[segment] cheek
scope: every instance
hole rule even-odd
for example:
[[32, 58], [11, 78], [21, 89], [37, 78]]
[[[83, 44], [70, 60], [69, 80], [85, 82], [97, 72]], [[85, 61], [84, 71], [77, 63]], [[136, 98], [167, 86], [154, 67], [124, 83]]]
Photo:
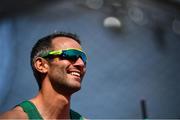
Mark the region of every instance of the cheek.
[[49, 73], [49, 77], [50, 76], [57, 79], [62, 78], [67, 75], [67, 71], [66, 70], [68, 66], [68, 63], [61, 61], [61, 63], [58, 62], [58, 64], [55, 64], [51, 65]]
[[66, 75], [66, 71], [65, 67], [61, 66], [56, 66], [51, 70], [50, 74], [54, 76], [58, 76], [56, 77], [60, 76], [64, 76], [65, 73]]

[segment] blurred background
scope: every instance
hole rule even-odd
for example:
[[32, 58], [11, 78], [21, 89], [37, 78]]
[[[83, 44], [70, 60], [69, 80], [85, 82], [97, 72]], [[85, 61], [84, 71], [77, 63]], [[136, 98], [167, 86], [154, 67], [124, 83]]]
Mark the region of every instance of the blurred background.
[[72, 98], [72, 108], [80, 113], [84, 116], [91, 119], [138, 119], [145, 118], [168, 119], [180, 118], [180, 97], [178, 93], [180, 92], [180, 4], [180, 0], [12, 0], [0, 0], [0, 53], [1, 57], [0, 62], [0, 112], [7, 111], [22, 101], [31, 98], [36, 95], [38, 91], [38, 87], [32, 73], [30, 66], [30, 52], [34, 43], [40, 38], [57, 31], [62, 31], [75, 33], [79, 35], [82, 42], [82, 45], [88, 56], [87, 73], [84, 79], [81, 91], [74, 94]]

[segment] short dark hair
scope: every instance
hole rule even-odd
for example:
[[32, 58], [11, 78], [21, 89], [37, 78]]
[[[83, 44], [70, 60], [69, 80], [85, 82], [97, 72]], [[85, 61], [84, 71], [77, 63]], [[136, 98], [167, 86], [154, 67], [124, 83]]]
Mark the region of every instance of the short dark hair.
[[52, 42], [54, 38], [59, 37], [66, 37], [71, 38], [80, 44], [81, 44], [81, 43], [78, 36], [75, 34], [67, 32], [58, 32], [51, 34], [42, 38], [37, 41], [33, 47], [31, 52], [30, 61], [33, 72], [34, 75], [37, 81], [39, 88], [39, 89], [41, 88], [42, 78], [42, 73], [40, 73], [39, 70], [38, 72], [34, 66], [34, 62], [35, 58], [40, 56], [40, 55], [49, 51], [52, 50]]

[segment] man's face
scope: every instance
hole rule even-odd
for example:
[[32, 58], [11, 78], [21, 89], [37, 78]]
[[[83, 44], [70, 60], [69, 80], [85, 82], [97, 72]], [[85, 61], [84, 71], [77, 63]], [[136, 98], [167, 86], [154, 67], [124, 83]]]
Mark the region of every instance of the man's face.
[[[57, 57], [58, 58], [54, 58], [51, 62], [50, 60], [48, 75], [52, 85], [56, 91], [61, 92], [68, 94], [71, 94], [81, 89], [81, 83], [86, 70], [86, 66], [84, 62], [83, 62], [81, 58], [79, 58], [75, 61], [68, 60]], [[60, 50], [70, 48], [81, 49], [81, 47], [79, 43], [72, 39], [67, 37], [58, 37], [54, 39], [53, 40], [52, 42], [53, 50]]]

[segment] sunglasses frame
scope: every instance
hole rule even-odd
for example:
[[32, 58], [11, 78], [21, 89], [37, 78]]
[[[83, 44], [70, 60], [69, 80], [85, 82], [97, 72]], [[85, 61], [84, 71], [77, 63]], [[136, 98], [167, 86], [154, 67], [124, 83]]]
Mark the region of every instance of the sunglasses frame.
[[[63, 55], [61, 54], [64, 54], [62, 53], [66, 51], [73, 50], [78, 51], [85, 55], [85, 60], [84, 57], [82, 57], [84, 58], [80, 57], [83, 61], [85, 64], [87, 61], [87, 57], [86, 53], [82, 51], [82, 49], [71, 48], [67, 48], [67, 49], [58, 50], [52, 51], [50, 51], [42, 55], [39, 56], [45, 58], [49, 56]], [[81, 55], [80, 54], [80, 56], [81, 56]]]

